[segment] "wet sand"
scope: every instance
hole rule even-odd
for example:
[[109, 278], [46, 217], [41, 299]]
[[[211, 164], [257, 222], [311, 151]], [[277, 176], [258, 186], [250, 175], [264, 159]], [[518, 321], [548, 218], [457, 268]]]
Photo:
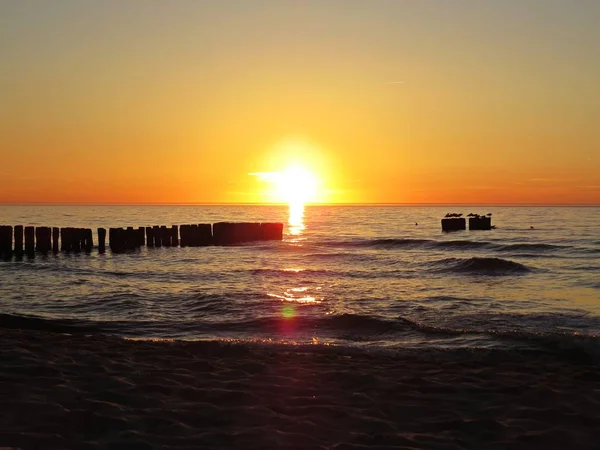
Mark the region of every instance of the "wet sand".
[[453, 449], [555, 448], [596, 449], [600, 440], [600, 372], [598, 363], [582, 354], [490, 351], [465, 351], [388, 354], [370, 354], [318, 347], [305, 349], [233, 344], [129, 341], [111, 337], [88, 337], [39, 332], [0, 329], [0, 446], [28, 449], [159, 449], [232, 448], [273, 449], [362, 449], [404, 448]]

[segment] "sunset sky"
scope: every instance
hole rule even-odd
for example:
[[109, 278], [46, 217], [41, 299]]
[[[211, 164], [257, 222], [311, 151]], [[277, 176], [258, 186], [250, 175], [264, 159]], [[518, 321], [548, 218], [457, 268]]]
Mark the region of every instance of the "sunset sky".
[[316, 180], [311, 201], [341, 203], [600, 203], [600, 1], [514, 0], [409, 1], [405, 0], [182, 0], [176, 1], [0, 0], [0, 202], [107, 203], [277, 202], [268, 175], [299, 166]]

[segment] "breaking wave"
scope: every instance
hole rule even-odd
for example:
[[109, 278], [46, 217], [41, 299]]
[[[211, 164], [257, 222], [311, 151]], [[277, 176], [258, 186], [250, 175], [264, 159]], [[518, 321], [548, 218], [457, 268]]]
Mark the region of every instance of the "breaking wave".
[[[221, 322], [182, 322], [170, 325], [180, 327], [187, 332], [194, 330], [202, 337], [202, 331], [206, 332], [204, 340], [212, 340], [222, 332], [226, 332], [229, 338], [239, 335], [241, 341], [252, 341], [261, 336], [270, 336], [293, 332], [297, 330], [312, 330], [323, 336], [342, 339], [347, 342], [360, 342], [364, 340], [383, 339], [390, 337], [409, 337], [415, 333], [440, 337], [477, 336], [522, 343], [526, 347], [532, 347], [548, 351], [569, 351], [578, 350], [595, 357], [600, 356], [600, 336], [569, 331], [551, 330], [542, 332], [521, 327], [506, 330], [453, 327], [449, 325], [438, 326], [424, 323], [414, 319], [402, 316], [394, 318], [387, 318], [347, 313], [320, 317], [298, 317], [290, 321], [275, 317], [256, 318], [243, 321]], [[166, 324], [134, 321], [107, 322], [75, 319], [56, 319], [10, 314], [0, 314], [0, 328], [27, 330], [86, 335], [99, 334], [117, 335], [124, 337], [145, 337], [139, 333], [145, 330], [148, 338], [162, 337], [158, 333]]]
[[477, 257], [470, 258], [448, 258], [431, 263], [432, 269], [437, 272], [461, 274], [470, 274], [493, 275], [499, 276], [506, 275], [524, 274], [532, 271], [532, 269], [523, 264], [501, 258]]
[[571, 246], [542, 243], [524, 243], [502, 244], [486, 241], [462, 240], [439, 240], [407, 238], [387, 238], [385, 239], [376, 239], [333, 241], [329, 242], [325, 245], [333, 247], [358, 247], [380, 249], [422, 249], [433, 250], [484, 249], [501, 252], [518, 252], [522, 251], [533, 252], [554, 252], [571, 248]]

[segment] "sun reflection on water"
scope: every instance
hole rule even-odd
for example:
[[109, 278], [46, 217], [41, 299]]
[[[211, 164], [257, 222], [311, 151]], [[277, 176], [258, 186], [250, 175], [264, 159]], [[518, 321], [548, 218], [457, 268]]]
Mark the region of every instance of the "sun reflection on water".
[[297, 202], [289, 202], [289, 217], [288, 222], [290, 235], [297, 237], [301, 235], [305, 229], [304, 216], [304, 204], [301, 200]]
[[312, 295], [307, 292], [309, 288], [303, 287], [297, 288], [291, 288], [286, 290], [283, 295], [271, 293], [266, 294], [270, 297], [276, 298], [284, 302], [298, 303], [303, 304], [317, 304], [321, 303], [321, 300]]

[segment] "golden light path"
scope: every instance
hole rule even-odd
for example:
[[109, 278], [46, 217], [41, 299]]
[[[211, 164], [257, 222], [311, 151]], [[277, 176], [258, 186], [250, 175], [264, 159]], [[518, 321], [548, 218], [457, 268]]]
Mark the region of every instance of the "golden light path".
[[296, 236], [300, 236], [305, 229], [304, 218], [304, 203], [289, 203], [289, 209], [288, 230], [291, 235]]
[[[269, 185], [269, 189], [265, 193], [265, 197], [274, 202], [281, 203], [285, 202], [289, 205], [288, 234], [293, 237], [292, 242], [300, 242], [306, 227], [304, 219], [305, 203], [322, 200], [321, 184], [313, 172], [303, 165], [295, 163], [287, 166], [287, 168], [280, 171], [251, 173], [259, 180]], [[312, 292], [312, 288], [304, 286], [287, 286], [282, 293], [267, 293], [268, 296], [279, 300], [283, 303], [282, 310], [282, 318], [289, 321], [296, 317], [296, 306], [320, 304], [322, 300]], [[286, 271], [301, 272], [301, 268], [282, 269]], [[321, 289], [317, 286], [316, 291]]]

